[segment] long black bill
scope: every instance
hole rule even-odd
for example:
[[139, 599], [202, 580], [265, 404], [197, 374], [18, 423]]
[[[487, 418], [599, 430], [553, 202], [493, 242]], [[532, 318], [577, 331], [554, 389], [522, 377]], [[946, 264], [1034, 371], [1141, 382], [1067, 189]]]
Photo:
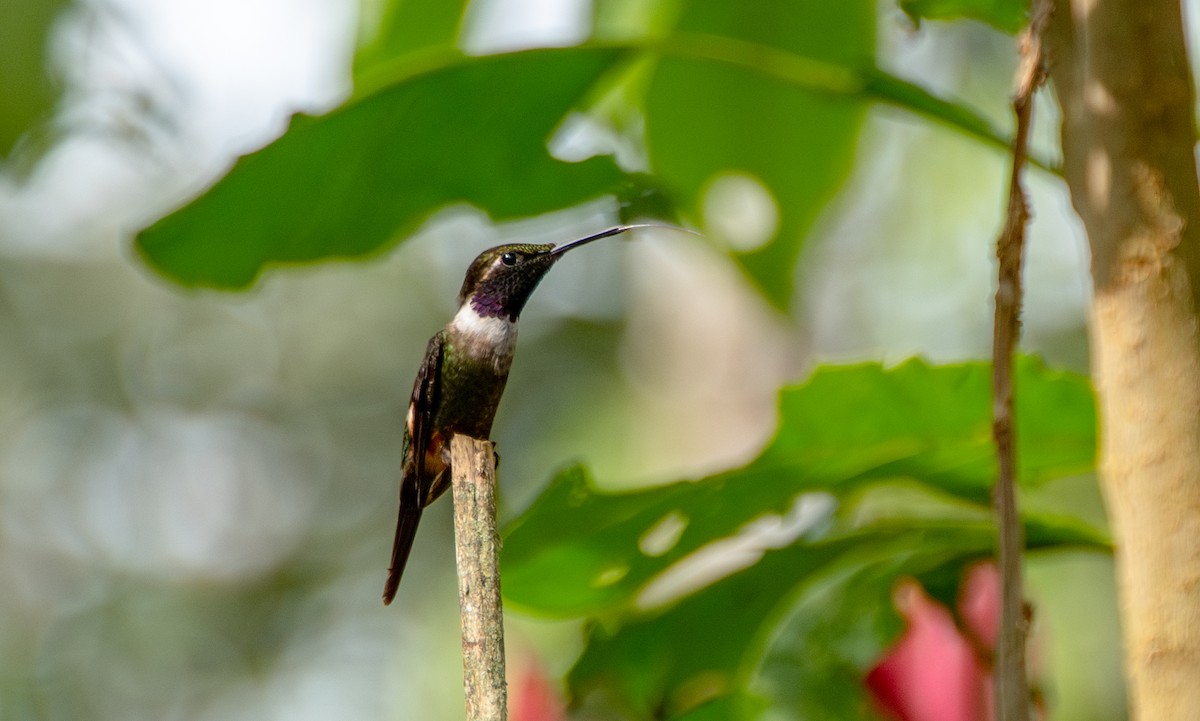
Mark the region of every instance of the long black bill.
[[559, 255], [573, 248], [601, 239], [617, 235], [633, 229], [646, 228], [656, 228], [678, 230], [693, 232], [675, 226], [646, 223], [616, 226], [589, 236], [559, 245], [549, 251], [549, 255]]

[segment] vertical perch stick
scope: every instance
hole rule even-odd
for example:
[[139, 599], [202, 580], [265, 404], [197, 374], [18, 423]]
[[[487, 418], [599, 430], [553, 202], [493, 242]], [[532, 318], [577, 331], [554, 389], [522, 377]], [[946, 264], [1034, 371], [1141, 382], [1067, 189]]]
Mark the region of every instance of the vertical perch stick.
[[458, 572], [467, 721], [505, 721], [507, 717], [503, 623], [499, 568], [499, 539], [496, 514], [494, 443], [456, 434], [451, 443], [456, 562]]

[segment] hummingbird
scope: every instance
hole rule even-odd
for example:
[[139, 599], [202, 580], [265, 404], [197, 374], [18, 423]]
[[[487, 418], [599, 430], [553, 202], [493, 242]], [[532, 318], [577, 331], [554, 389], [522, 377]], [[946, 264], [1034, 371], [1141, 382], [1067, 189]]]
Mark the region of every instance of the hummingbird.
[[414, 384], [405, 424], [397, 526], [389, 571], [383, 595], [384, 605], [394, 600], [414, 539], [423, 509], [443, 494], [451, 484], [450, 440], [457, 433], [480, 439], [488, 439], [514, 356], [519, 315], [542, 278], [571, 249], [636, 228], [661, 226], [637, 224], [617, 226], [564, 244], [506, 244], [483, 251], [470, 265], [458, 295], [459, 309], [451, 321], [430, 340]]

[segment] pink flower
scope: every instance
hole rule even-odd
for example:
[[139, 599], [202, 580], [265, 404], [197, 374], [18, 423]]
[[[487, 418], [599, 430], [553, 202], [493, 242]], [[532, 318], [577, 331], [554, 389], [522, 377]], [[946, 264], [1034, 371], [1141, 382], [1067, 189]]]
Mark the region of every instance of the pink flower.
[[567, 721], [564, 706], [555, 680], [549, 678], [536, 662], [532, 660], [524, 666], [516, 683], [510, 687], [509, 714], [510, 721]]
[[884, 715], [896, 721], [992, 721], [991, 657], [995, 644], [999, 614], [1000, 577], [993, 563], [983, 563], [970, 569], [963, 584], [958, 602], [962, 628], [957, 625], [949, 609], [930, 598], [918, 583], [910, 579], [900, 581], [894, 594], [894, 604], [908, 626], [900, 639], [868, 674], [864, 682]]

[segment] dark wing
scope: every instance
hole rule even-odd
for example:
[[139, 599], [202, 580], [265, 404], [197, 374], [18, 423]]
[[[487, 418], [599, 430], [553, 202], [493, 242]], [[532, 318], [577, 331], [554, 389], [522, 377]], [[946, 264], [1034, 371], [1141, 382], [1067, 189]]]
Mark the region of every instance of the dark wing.
[[431, 339], [415, 381], [406, 422], [402, 479], [400, 487], [398, 517], [391, 562], [383, 596], [384, 603], [389, 605], [395, 596], [406, 564], [433, 479], [427, 478], [425, 462], [433, 431], [433, 420], [439, 396], [440, 371], [444, 345], [444, 332], [440, 332]]
[[427, 453], [432, 440], [433, 422], [440, 396], [441, 365], [443, 358], [445, 331], [440, 331], [431, 338], [421, 367], [416, 378], [410, 404], [411, 426], [410, 431], [414, 466], [419, 494], [419, 503], [421, 507], [427, 505], [429, 489], [433, 479], [427, 477], [425, 465]]

